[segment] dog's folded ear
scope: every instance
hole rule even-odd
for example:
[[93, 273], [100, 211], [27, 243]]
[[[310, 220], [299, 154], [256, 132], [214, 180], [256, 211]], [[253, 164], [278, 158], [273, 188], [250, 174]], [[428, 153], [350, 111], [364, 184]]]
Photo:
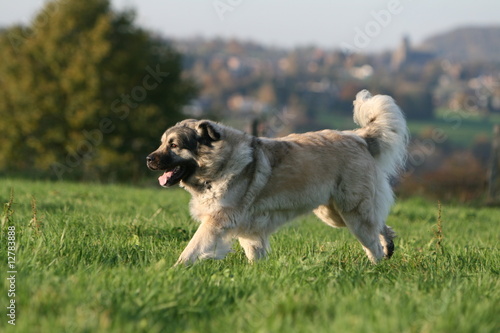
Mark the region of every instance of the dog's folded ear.
[[201, 138], [205, 139], [211, 142], [220, 140], [221, 135], [220, 134], [215, 125], [215, 124], [208, 121], [204, 121], [199, 123], [197, 127], [197, 131]]

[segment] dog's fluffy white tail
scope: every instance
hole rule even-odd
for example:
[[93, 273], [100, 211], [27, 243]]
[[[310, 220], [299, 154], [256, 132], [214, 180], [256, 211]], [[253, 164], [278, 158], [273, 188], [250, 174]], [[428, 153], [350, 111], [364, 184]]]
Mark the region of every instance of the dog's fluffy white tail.
[[376, 160], [381, 170], [385, 173], [387, 177], [396, 176], [405, 165], [407, 153], [407, 147], [409, 139], [409, 135], [404, 115], [391, 96], [383, 95], [378, 95], [372, 96], [368, 90], [362, 90], [357, 94], [354, 103], [354, 122], [362, 127], [354, 132], [364, 138], [368, 145], [369, 150]]

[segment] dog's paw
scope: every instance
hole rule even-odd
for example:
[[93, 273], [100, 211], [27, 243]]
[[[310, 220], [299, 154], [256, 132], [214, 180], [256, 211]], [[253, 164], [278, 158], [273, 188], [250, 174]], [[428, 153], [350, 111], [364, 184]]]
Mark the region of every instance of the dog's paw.
[[196, 254], [192, 253], [191, 254], [185, 253], [183, 252], [178, 259], [174, 266], [174, 267], [181, 266], [187, 266], [192, 264], [196, 262], [198, 258], [198, 257]]

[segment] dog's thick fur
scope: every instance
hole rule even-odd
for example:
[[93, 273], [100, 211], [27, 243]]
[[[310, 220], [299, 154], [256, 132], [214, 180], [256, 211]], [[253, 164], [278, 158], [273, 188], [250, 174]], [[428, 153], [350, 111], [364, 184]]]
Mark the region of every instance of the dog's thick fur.
[[162, 186], [168, 187], [178, 183], [193, 195], [190, 205], [191, 215], [202, 224], [178, 259], [178, 263], [191, 263], [204, 258], [223, 258], [231, 250], [232, 240], [237, 238], [250, 261], [264, 257], [269, 250], [269, 236], [279, 227], [294, 217], [312, 210], [324, 222], [333, 227], [347, 227], [361, 243], [369, 259], [374, 263], [384, 257], [389, 258], [394, 252], [393, 230], [384, 224], [394, 200], [389, 180], [398, 173], [405, 161], [408, 134], [404, 116], [391, 97], [382, 95], [371, 96], [365, 89], [357, 94], [354, 104], [354, 121], [362, 127], [352, 131], [327, 130], [291, 135], [277, 139], [259, 138], [208, 120], [185, 120], [164, 132], [161, 146], [146, 158], [150, 169], [166, 171], [159, 179]]

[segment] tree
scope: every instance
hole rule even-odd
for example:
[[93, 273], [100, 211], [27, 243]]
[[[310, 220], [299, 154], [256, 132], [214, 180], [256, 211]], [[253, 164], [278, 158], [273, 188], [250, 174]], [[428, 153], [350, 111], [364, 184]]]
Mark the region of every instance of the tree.
[[413, 120], [426, 120], [433, 119], [434, 115], [434, 108], [432, 96], [432, 92], [426, 87], [411, 87], [407, 89], [402, 83], [401, 87], [396, 88], [392, 94], [397, 103], [404, 112], [407, 118]]
[[49, 171], [58, 178], [125, 178], [138, 177], [144, 168], [144, 156], [154, 149], [162, 132], [181, 118], [179, 110], [195, 93], [193, 83], [182, 78], [181, 56], [161, 39], [134, 25], [134, 15], [131, 11], [119, 12], [113, 11], [108, 0], [57, 0], [49, 2], [28, 27], [14, 26], [0, 33], [0, 131], [4, 138], [0, 147], [0, 170]]

